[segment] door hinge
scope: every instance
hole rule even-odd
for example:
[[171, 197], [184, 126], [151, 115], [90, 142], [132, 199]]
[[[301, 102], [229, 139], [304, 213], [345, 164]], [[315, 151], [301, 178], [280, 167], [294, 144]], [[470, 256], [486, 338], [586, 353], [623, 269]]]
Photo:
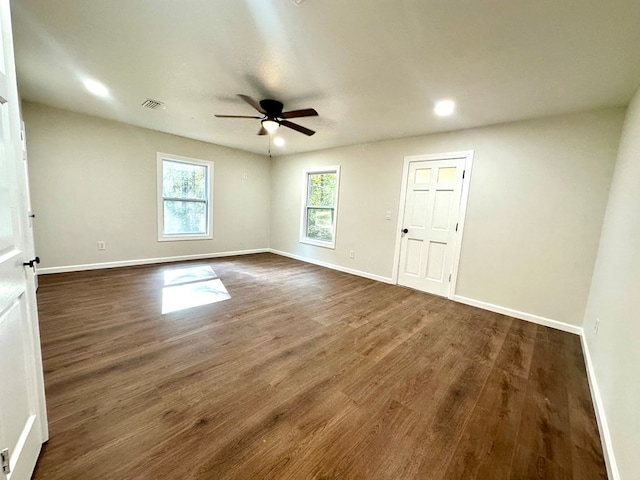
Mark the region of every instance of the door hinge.
[[11, 473], [10, 465], [9, 460], [9, 452], [8, 448], [3, 449], [5, 450], [0, 451], [0, 460], [2, 468], [2, 472], [3, 474], [7, 474]]
[[462, 178], [464, 179], [465, 177], [466, 170], [463, 170]]
[[455, 229], [456, 233], [458, 230], [458, 224], [457, 222]]
[[452, 274], [450, 274], [449, 277], [449, 282], [451, 282]]

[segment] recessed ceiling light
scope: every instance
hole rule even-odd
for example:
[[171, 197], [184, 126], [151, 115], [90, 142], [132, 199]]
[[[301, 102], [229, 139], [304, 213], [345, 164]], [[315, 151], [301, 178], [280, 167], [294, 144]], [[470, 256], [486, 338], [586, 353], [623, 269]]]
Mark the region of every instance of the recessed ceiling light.
[[454, 112], [455, 108], [455, 103], [451, 100], [444, 100], [438, 101], [435, 105], [434, 112], [439, 116], [446, 116], [450, 115]]
[[105, 97], [109, 94], [109, 89], [101, 83], [90, 79], [88, 79], [83, 82], [86, 89], [95, 95]]
[[283, 138], [281, 137], [275, 137], [273, 140], [274, 145], [278, 146], [279, 147], [284, 146], [285, 142]]

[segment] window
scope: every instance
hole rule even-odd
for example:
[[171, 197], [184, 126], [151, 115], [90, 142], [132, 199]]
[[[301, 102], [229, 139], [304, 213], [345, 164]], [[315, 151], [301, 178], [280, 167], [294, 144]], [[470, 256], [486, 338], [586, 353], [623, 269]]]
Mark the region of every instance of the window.
[[199, 239], [212, 239], [212, 189], [213, 163], [179, 156], [158, 153], [157, 157], [158, 173], [158, 241], [165, 241]]
[[339, 165], [330, 167], [318, 168], [304, 170], [304, 191], [301, 234], [301, 242], [335, 249], [335, 241], [339, 184]]

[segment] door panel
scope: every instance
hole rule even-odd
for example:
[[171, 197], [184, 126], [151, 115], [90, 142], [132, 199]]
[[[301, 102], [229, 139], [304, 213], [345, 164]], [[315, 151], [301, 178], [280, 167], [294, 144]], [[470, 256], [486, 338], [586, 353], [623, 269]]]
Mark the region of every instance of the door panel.
[[427, 184], [431, 182], [431, 168], [416, 168], [415, 173], [415, 180], [414, 180], [416, 184]]
[[412, 275], [417, 277], [419, 275], [421, 262], [422, 250], [422, 241], [418, 239], [412, 238], [414, 239], [408, 239], [406, 249], [407, 249], [405, 267], [404, 271], [406, 275]]
[[424, 229], [426, 226], [426, 214], [428, 207], [429, 191], [416, 191], [414, 194], [414, 198], [411, 207], [411, 220], [409, 224], [411, 228], [420, 228]]
[[449, 231], [450, 229], [451, 212], [453, 192], [452, 190], [436, 190], [433, 209], [433, 217], [432, 228], [435, 230], [442, 230]]
[[442, 281], [446, 259], [446, 250], [447, 244], [436, 242], [429, 242], [427, 261], [426, 278], [431, 280]]
[[430, 293], [445, 296], [449, 294], [450, 275], [452, 271], [457, 237], [456, 228], [461, 201], [465, 157], [442, 160], [418, 160], [409, 162], [406, 189], [406, 198], [403, 213], [403, 228], [408, 229], [408, 233], [401, 235], [398, 283]]
[[449, 182], [455, 185], [456, 179], [456, 175], [457, 167], [442, 167], [438, 169], [438, 183], [443, 184]]
[[[21, 320], [25, 314], [22, 301], [18, 298], [0, 318], [0, 325], [2, 329], [2, 336], [0, 336], [0, 362], [5, 370], [12, 373], [3, 378], [3, 387], [19, 398], [29, 399], [29, 385], [27, 381], [26, 342]], [[23, 419], [30, 417], [28, 402], [23, 403], [14, 402], [4, 405], [2, 414], [5, 434], [11, 439], [18, 439], [24, 427]], [[16, 445], [9, 445], [10, 449]]]

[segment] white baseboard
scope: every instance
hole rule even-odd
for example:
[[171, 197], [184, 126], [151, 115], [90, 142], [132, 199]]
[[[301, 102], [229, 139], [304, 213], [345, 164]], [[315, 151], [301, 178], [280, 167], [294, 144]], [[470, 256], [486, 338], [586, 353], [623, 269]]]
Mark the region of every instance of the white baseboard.
[[465, 297], [458, 295], [454, 295], [452, 300], [465, 304], [505, 315], [567, 332], [579, 335], [582, 333], [582, 328], [574, 325], [559, 321], [512, 309]]
[[582, 327], [580, 336], [587, 374], [600, 435], [609, 480], [619, 480], [621, 479], [615, 458], [610, 431], [607, 422], [603, 403], [592, 362], [587, 341], [586, 340]]
[[166, 257], [139, 259], [99, 263], [66, 266], [38, 268], [37, 274], [48, 274], [70, 272], [100, 269], [105, 269], [121, 267], [173, 262], [231, 256], [243, 255], [269, 252], [269, 249], [264, 248], [258, 249], [211, 253]]
[[331, 269], [350, 274], [389, 284], [395, 284], [392, 278], [373, 274], [366, 272], [337, 265], [289, 253], [273, 249], [267, 250], [272, 253], [305, 262]]

